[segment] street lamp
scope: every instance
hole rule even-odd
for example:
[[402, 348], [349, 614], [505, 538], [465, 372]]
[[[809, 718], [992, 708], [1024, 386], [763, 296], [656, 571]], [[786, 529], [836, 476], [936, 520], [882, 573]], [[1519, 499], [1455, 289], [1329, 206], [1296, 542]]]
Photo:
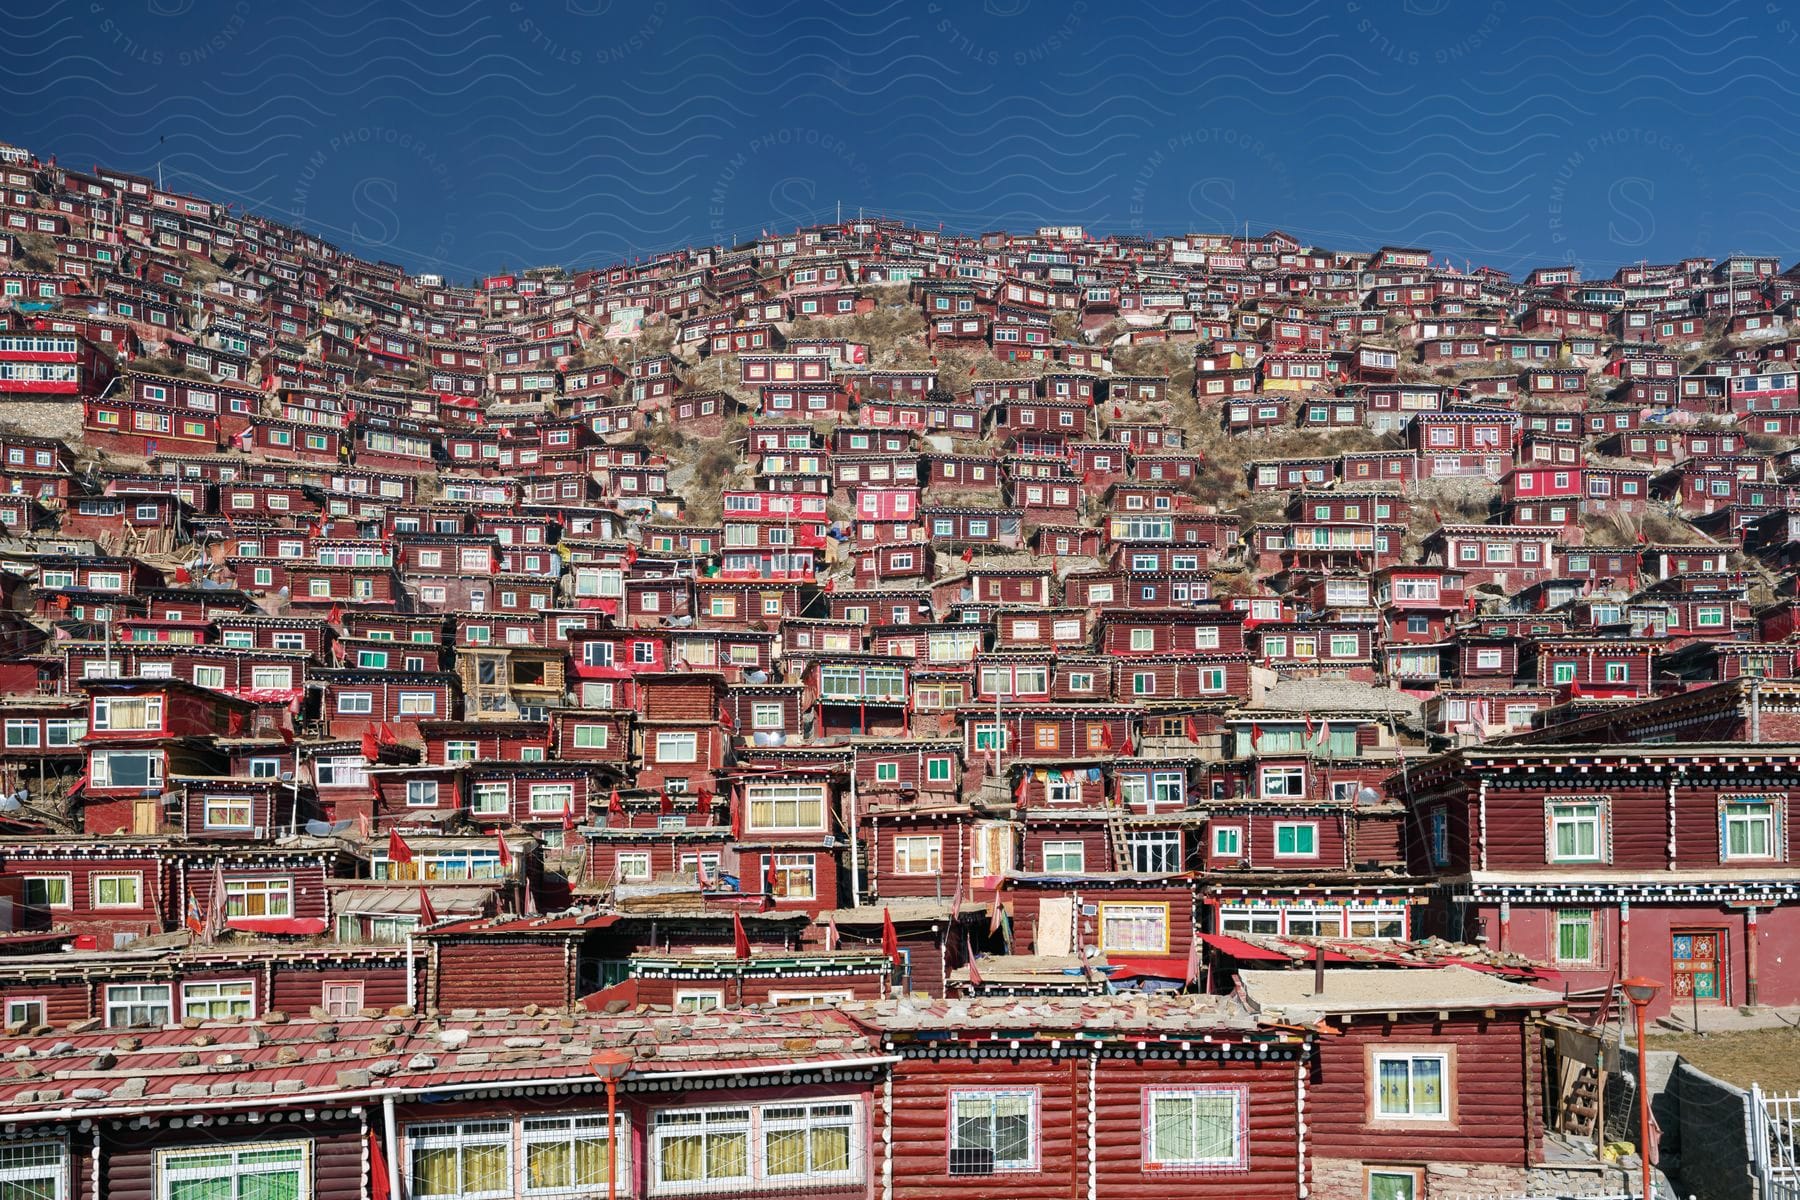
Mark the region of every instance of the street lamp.
[[1660, 984], [1641, 975], [1621, 980], [1621, 986], [1634, 1009], [1636, 1029], [1640, 1131], [1640, 1157], [1642, 1176], [1642, 1193], [1645, 1200], [1651, 1200], [1651, 1154], [1650, 1139], [1652, 1135], [1645, 1043], [1646, 1011], [1661, 989]]
[[628, 1072], [633, 1062], [633, 1056], [628, 1052], [617, 1050], [601, 1050], [590, 1056], [589, 1065], [596, 1075], [604, 1081], [607, 1100], [607, 1138], [608, 1200], [617, 1200], [616, 1175], [617, 1150], [616, 1091], [618, 1079]]

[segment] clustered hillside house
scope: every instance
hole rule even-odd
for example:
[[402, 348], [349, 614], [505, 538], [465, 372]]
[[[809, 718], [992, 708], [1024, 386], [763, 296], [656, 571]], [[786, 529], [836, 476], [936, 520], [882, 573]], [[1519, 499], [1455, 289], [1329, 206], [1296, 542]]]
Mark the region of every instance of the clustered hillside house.
[[1788, 335], [1800, 270], [1758, 255], [1513, 276], [1407, 248], [1325, 250], [1283, 234], [1096, 237], [1073, 225], [966, 237], [873, 217], [603, 266], [499, 273], [464, 285], [358, 257], [304, 231], [104, 166], [83, 171], [0, 146], [0, 899], [0, 1190], [56, 1200], [667, 1196], [1142, 1196], [1386, 1200], [1625, 1191], [1554, 1034], [1617, 1020], [1622, 978], [1660, 983], [1652, 1010], [1800, 1004], [1800, 883], [1787, 807], [1800, 790], [1800, 340]]

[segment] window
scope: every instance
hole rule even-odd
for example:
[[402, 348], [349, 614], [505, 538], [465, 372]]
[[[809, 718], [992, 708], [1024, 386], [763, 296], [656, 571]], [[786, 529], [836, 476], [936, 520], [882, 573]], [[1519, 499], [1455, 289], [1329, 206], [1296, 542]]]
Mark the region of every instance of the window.
[[409, 1162], [407, 1195], [419, 1200], [435, 1197], [458, 1197], [468, 1200], [484, 1197], [510, 1198], [513, 1194], [512, 1147], [511, 1122], [502, 1120], [406, 1127]]
[[1213, 856], [1224, 858], [1239, 858], [1242, 853], [1242, 828], [1238, 826], [1217, 826], [1212, 831]]
[[1143, 1149], [1145, 1170], [1237, 1167], [1244, 1166], [1244, 1091], [1236, 1089], [1153, 1088], [1145, 1088], [1143, 1104]]
[[296, 1139], [289, 1141], [159, 1151], [157, 1157], [157, 1200], [311, 1200], [313, 1189], [310, 1139]]
[[1044, 872], [1051, 874], [1081, 874], [1085, 868], [1085, 849], [1082, 842], [1075, 840], [1047, 841], [1043, 844]]
[[247, 794], [230, 795], [208, 795], [203, 798], [203, 824], [206, 829], [246, 830], [252, 828], [253, 815], [251, 797]]
[[116, 984], [106, 986], [106, 1025], [110, 1028], [121, 1028], [159, 1026], [171, 1023], [171, 987], [166, 984]]
[[0, 1147], [0, 1195], [19, 1200], [65, 1200], [68, 1175], [67, 1150], [65, 1144], [59, 1141], [8, 1144]]
[[665, 732], [656, 734], [656, 761], [664, 763], [691, 763], [697, 760], [696, 740], [698, 736], [692, 732], [675, 733]]
[[1019, 1090], [1007, 1091], [990, 1090], [976, 1091], [952, 1090], [950, 1098], [950, 1120], [949, 1173], [953, 1175], [983, 1175], [998, 1171], [1029, 1171], [1036, 1167], [1036, 1092]]
[[[606, 1189], [610, 1138], [604, 1114], [522, 1118], [521, 1124], [524, 1161], [524, 1195], [529, 1196], [576, 1193], [597, 1195]], [[622, 1182], [630, 1178], [627, 1157], [630, 1140], [622, 1116], [618, 1128], [620, 1139], [613, 1173], [621, 1180], [620, 1194], [628, 1191]]]
[[941, 873], [942, 837], [937, 835], [909, 835], [892, 838], [894, 871], [898, 875], [935, 875]]
[[1163, 954], [1169, 952], [1169, 905], [1102, 902], [1099, 906], [1101, 949], [1106, 952]]
[[824, 785], [809, 783], [759, 783], [749, 785], [746, 792], [750, 827], [760, 831], [783, 830], [821, 830], [826, 827]]
[[366, 762], [359, 755], [314, 759], [315, 786], [322, 787], [362, 786], [367, 784]]
[[1550, 862], [1605, 862], [1605, 805], [1600, 800], [1549, 804]]
[[1172, 830], [1131, 832], [1127, 840], [1130, 853], [1130, 870], [1140, 874], [1170, 874], [1180, 871], [1182, 866], [1182, 845], [1180, 832]]
[[62, 908], [70, 906], [70, 876], [26, 876], [22, 882], [22, 903], [33, 908]]
[[1776, 809], [1774, 803], [1765, 799], [1738, 800], [1723, 803], [1723, 857], [1726, 861], [1745, 858], [1768, 858], [1774, 856], [1778, 842], [1776, 834]]
[[619, 852], [614, 860], [617, 877], [621, 882], [632, 883], [648, 882], [652, 877], [652, 866], [650, 852]]
[[251, 686], [256, 689], [288, 689], [292, 687], [292, 667], [253, 667]]
[[1266, 766], [1260, 769], [1261, 795], [1265, 798], [1304, 798], [1306, 794], [1304, 768], [1297, 766]]
[[1595, 962], [1595, 912], [1588, 909], [1559, 909], [1556, 914], [1555, 959], [1558, 963], [1589, 964]]
[[37, 719], [9, 720], [5, 722], [5, 745], [9, 749], [35, 748], [39, 746], [41, 728]]
[[952, 760], [946, 756], [934, 756], [926, 759], [926, 777], [928, 782], [948, 782], [952, 776]]
[[292, 888], [290, 880], [284, 878], [262, 879], [225, 880], [225, 914], [227, 918], [283, 918], [292, 916]]
[[535, 815], [559, 815], [574, 808], [574, 783], [534, 783], [529, 786], [529, 811]]
[[1372, 1054], [1372, 1064], [1375, 1077], [1375, 1114], [1378, 1118], [1409, 1120], [1447, 1120], [1450, 1115], [1446, 1101], [1445, 1090], [1449, 1074], [1449, 1059], [1446, 1053], [1399, 1053], [1380, 1052]]
[[748, 1184], [752, 1177], [750, 1149], [752, 1109], [746, 1108], [704, 1110], [667, 1110], [654, 1113], [651, 1142], [653, 1186], [661, 1190], [700, 1191], [724, 1184]]
[[855, 1158], [858, 1105], [847, 1102], [763, 1106], [757, 1114], [761, 1128], [762, 1174], [767, 1183], [779, 1183], [788, 1180], [809, 1185], [832, 1179], [854, 1179], [859, 1164]]
[[360, 981], [348, 982], [326, 982], [322, 988], [322, 1006], [332, 1018], [351, 1018], [360, 1016], [364, 1005], [364, 984]]
[[159, 696], [100, 696], [93, 699], [93, 728], [97, 731], [153, 731], [162, 729], [163, 698]]
[[413, 692], [403, 691], [398, 694], [398, 713], [403, 716], [414, 715], [434, 716], [437, 709], [437, 695], [432, 692]]
[[133, 874], [97, 875], [90, 878], [92, 907], [97, 908], [137, 908], [141, 906], [142, 874]]
[[1155, 634], [1153, 629], [1143, 628], [1135, 628], [1130, 630], [1130, 650], [1135, 651], [1152, 651], [1155, 647]]
[[1317, 824], [1308, 822], [1277, 822], [1274, 827], [1276, 857], [1316, 857], [1318, 853], [1317, 842]]
[[236, 981], [187, 983], [183, 985], [182, 1008], [184, 1019], [217, 1020], [228, 1018], [248, 1019], [253, 1016], [254, 1000], [252, 983], [248, 980]]
[[1419, 1168], [1399, 1167], [1370, 1167], [1367, 1173], [1367, 1200], [1420, 1200], [1424, 1193], [1423, 1171]]
[[406, 802], [408, 806], [415, 807], [437, 806], [439, 799], [439, 780], [407, 780], [406, 785]]

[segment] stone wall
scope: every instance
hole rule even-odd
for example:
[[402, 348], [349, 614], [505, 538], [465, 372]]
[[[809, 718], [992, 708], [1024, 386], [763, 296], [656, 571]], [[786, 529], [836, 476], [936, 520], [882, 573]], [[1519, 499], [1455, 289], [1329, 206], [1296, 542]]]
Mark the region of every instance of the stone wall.
[[[1747, 1137], [1750, 1099], [1745, 1091], [1700, 1071], [1671, 1051], [1652, 1051], [1647, 1055], [1652, 1114], [1661, 1132], [1658, 1167], [1675, 1193], [1698, 1200], [1756, 1200], [1756, 1191], [1750, 1171]], [[1607, 1078], [1607, 1138], [1637, 1143], [1636, 1053], [1627, 1047], [1621, 1051], [1620, 1070]]]
[[1428, 1200], [1519, 1200], [1526, 1197], [1621, 1197], [1636, 1192], [1636, 1176], [1617, 1167], [1560, 1165], [1525, 1168], [1487, 1164], [1434, 1163], [1430, 1164], [1368, 1163], [1358, 1160], [1315, 1158], [1309, 1200], [1366, 1200], [1366, 1168], [1373, 1165], [1423, 1170], [1425, 1189], [1418, 1194]]

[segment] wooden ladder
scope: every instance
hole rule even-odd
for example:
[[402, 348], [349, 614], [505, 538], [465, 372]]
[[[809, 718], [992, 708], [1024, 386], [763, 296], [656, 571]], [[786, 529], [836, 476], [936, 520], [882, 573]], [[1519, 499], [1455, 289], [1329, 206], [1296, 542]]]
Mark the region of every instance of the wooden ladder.
[[1118, 808], [1108, 808], [1107, 813], [1107, 828], [1113, 859], [1113, 871], [1124, 873], [1132, 870], [1131, 844], [1127, 833], [1122, 810]]

